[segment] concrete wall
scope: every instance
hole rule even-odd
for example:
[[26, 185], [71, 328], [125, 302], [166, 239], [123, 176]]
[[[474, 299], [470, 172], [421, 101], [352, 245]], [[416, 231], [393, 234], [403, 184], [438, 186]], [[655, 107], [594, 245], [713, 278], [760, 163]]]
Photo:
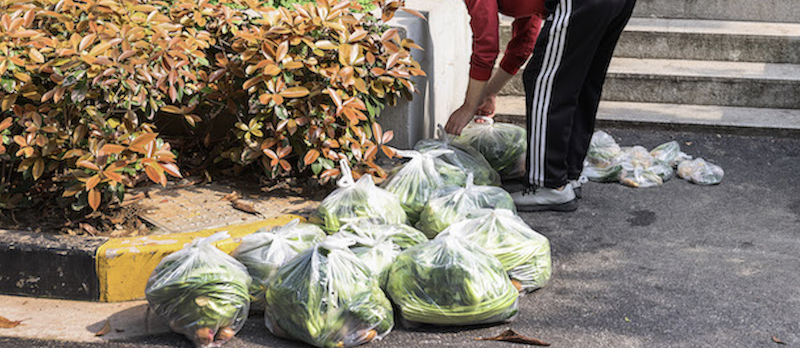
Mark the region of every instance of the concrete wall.
[[437, 124], [445, 124], [450, 114], [462, 104], [469, 78], [469, 61], [471, 53], [471, 30], [469, 26], [469, 16], [463, 1], [443, 0], [406, 0], [407, 7], [417, 10], [427, 17], [427, 21], [398, 10], [396, 16], [388, 24], [399, 29], [424, 48], [424, 52], [414, 50], [414, 58], [420, 62], [429, 77], [415, 79], [421, 94], [416, 94], [413, 101], [400, 103], [395, 107], [386, 109], [381, 116], [380, 121], [384, 128], [393, 130], [396, 135], [392, 145], [399, 148], [411, 148], [417, 140], [434, 136]]

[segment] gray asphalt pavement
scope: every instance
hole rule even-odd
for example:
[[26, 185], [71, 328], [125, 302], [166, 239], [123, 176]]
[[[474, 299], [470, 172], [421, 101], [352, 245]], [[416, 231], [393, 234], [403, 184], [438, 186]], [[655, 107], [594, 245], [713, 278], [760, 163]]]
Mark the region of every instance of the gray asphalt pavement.
[[[643, 145], [649, 148], [670, 140], [679, 140], [685, 152], [721, 165], [727, 174], [720, 186], [701, 187], [676, 178], [659, 188], [633, 189], [617, 184], [588, 183], [584, 188], [579, 210], [573, 213], [528, 213], [522, 215], [529, 224], [551, 240], [554, 263], [554, 277], [547, 287], [522, 299], [520, 316], [513, 323], [487, 327], [460, 329], [449, 328], [412, 331], [398, 328], [381, 342], [368, 345], [375, 348], [450, 347], [514, 347], [508, 343], [472, 340], [476, 337], [495, 335], [510, 327], [520, 333], [550, 342], [553, 347], [781, 347], [772, 336], [791, 346], [800, 346], [800, 187], [797, 177], [800, 167], [800, 138], [790, 138], [626, 129], [607, 129], [621, 145]], [[252, 317], [241, 333], [225, 347], [299, 347], [303, 345], [273, 338], [264, 327], [261, 317]], [[170, 334], [128, 342], [110, 342], [96, 347], [192, 347], [182, 336]], [[95, 347], [86, 344], [8, 339], [0, 338], [0, 347]]]

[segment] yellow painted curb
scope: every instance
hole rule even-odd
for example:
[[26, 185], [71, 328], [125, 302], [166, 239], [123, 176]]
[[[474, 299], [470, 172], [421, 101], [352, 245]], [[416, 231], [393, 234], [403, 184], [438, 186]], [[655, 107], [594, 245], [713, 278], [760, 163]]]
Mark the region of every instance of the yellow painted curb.
[[163, 257], [183, 248], [186, 244], [199, 237], [206, 237], [218, 232], [227, 231], [232, 237], [215, 243], [223, 252], [230, 253], [241, 241], [241, 237], [252, 233], [261, 228], [284, 225], [294, 219], [305, 219], [295, 215], [286, 215], [280, 217], [242, 225], [235, 225], [189, 233], [185, 233], [126, 238], [111, 239], [98, 248], [96, 256], [96, 266], [99, 283], [100, 301], [113, 302], [132, 300], [144, 297], [144, 291], [149, 277]]

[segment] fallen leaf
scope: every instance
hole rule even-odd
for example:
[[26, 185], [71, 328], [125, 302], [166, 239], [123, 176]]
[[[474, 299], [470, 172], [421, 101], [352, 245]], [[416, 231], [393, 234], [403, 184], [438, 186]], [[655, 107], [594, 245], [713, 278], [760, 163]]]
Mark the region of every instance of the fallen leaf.
[[777, 338], [774, 334], [772, 337], [773, 342], [774, 342], [781, 345], [786, 345], [786, 343]]
[[235, 191], [234, 191], [229, 194], [226, 195], [219, 200], [228, 201], [235, 201], [242, 197]]
[[235, 200], [234, 202], [233, 200], [233, 207], [238, 210], [253, 214], [259, 214], [259, 213], [254, 207], [252, 203], [250, 203], [243, 201], [239, 200]]
[[99, 233], [98, 232], [92, 225], [85, 223], [80, 223], [79, 226], [89, 234], [93, 236], [95, 236]]
[[102, 329], [95, 334], [95, 336], [102, 336], [108, 334], [111, 330], [110, 320], [106, 320], [106, 321]]
[[550, 344], [538, 339], [524, 336], [518, 334], [514, 331], [509, 329], [499, 335], [494, 337], [484, 338], [475, 338], [475, 340], [486, 340], [501, 341], [517, 343], [532, 345], [543, 346], [549, 346]]
[[12, 321], [1, 316], [0, 317], [0, 328], [14, 328], [20, 325], [22, 321]]

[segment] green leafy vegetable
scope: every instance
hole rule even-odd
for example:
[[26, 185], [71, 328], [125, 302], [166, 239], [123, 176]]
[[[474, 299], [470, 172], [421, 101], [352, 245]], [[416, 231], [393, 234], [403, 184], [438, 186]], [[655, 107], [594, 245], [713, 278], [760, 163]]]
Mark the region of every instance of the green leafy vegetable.
[[410, 248], [399, 255], [392, 267], [387, 284], [387, 293], [399, 309], [403, 319], [408, 322], [441, 325], [468, 325], [500, 322], [512, 318], [518, 311], [518, 292], [507, 276], [500, 261], [470, 241], [446, 233], [438, 236], [433, 241]]
[[450, 150], [454, 152], [446, 154], [440, 158], [449, 164], [457, 167], [468, 173], [471, 172], [474, 176], [474, 182], [479, 185], [485, 185], [500, 186], [501, 182], [500, 174], [498, 173], [479, 151], [470, 146], [465, 144], [453, 143], [440, 125], [438, 140], [432, 139], [425, 139], [421, 140], [415, 145], [414, 149], [422, 153], [434, 150]]
[[240, 330], [247, 318], [250, 302], [248, 290], [251, 280], [245, 267], [233, 258], [215, 247], [212, 243], [229, 237], [223, 232], [210, 237], [197, 239], [182, 249], [164, 258], [155, 269], [148, 281], [145, 294], [150, 307], [160, 316], [165, 319], [173, 330], [183, 334], [199, 347], [218, 346], [231, 338]]
[[621, 148], [610, 135], [602, 131], [598, 131], [593, 134], [591, 139], [586, 158], [583, 164], [584, 168], [582, 174], [590, 180], [598, 182], [611, 182], [619, 180], [622, 172], [621, 160], [619, 157], [622, 153]]
[[388, 334], [394, 325], [392, 307], [368, 268], [348, 247], [345, 239], [328, 238], [322, 243], [300, 254], [283, 266], [266, 289], [266, 300], [265, 319], [267, 328], [276, 336], [296, 339], [318, 347], [352, 347], [378, 339]]
[[469, 145], [478, 150], [492, 166], [503, 178], [513, 178], [518, 177], [524, 173], [525, 152], [527, 151], [527, 133], [525, 129], [515, 125], [503, 123], [495, 123], [492, 119], [488, 119], [483, 123], [470, 123], [454, 141], [454, 143]]
[[326, 235], [318, 226], [306, 223], [300, 223], [297, 218], [284, 226], [276, 227], [270, 230], [262, 229], [242, 238], [242, 243], [230, 254], [245, 266], [253, 279], [250, 287], [251, 309], [262, 311], [266, 305], [264, 292], [267, 285], [278, 271], [280, 267], [301, 252], [323, 241]]

